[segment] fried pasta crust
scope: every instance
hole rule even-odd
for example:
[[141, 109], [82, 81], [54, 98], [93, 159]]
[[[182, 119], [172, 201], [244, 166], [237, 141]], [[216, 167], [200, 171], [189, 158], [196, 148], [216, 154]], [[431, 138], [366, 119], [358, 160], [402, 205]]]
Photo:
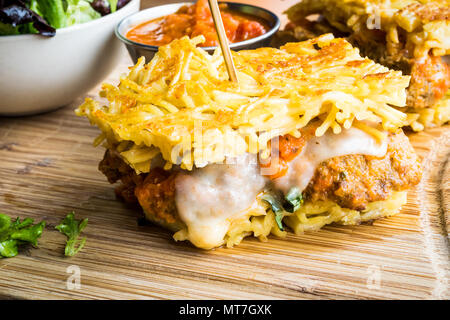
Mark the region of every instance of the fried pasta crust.
[[357, 49], [343, 39], [335, 39], [329, 34], [304, 42], [287, 44], [280, 49], [270, 48], [233, 52], [239, 80], [238, 85], [229, 81], [222, 57], [218, 50], [211, 56], [196, 46], [202, 38], [189, 39], [185, 37], [162, 47], [150, 63], [146, 64], [142, 57], [127, 75], [122, 77], [119, 85], [104, 84], [100, 95], [108, 100], [108, 106], [88, 98], [77, 110], [77, 114], [85, 116], [103, 131], [96, 144], [106, 139], [107, 145], [115, 148], [136, 172], [149, 172], [151, 159], [161, 154], [168, 170], [173, 164], [187, 170], [207, 164], [224, 162], [226, 156], [238, 156], [247, 152], [255, 154], [267, 150], [269, 141], [275, 137], [288, 134], [299, 137], [299, 130], [314, 120], [320, 119], [321, 125], [317, 127], [315, 134], [320, 137], [328, 130], [338, 133], [360, 121], [380, 122], [384, 130], [393, 131], [406, 124], [407, 115], [392, 106], [403, 107], [406, 101], [405, 89], [409, 83], [409, 78], [360, 56]]

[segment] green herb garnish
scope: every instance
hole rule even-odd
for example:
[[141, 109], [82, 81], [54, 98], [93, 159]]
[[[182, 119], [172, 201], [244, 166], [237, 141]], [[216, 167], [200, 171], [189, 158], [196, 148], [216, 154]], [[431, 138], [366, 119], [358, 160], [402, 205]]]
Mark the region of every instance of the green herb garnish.
[[13, 222], [9, 216], [0, 213], [0, 258], [7, 258], [16, 256], [18, 253], [18, 247], [23, 244], [30, 243], [35, 246], [37, 246], [37, 239], [40, 237], [45, 226], [45, 222], [43, 221], [37, 224], [33, 225], [34, 220], [30, 218], [26, 218], [21, 222], [19, 217]]
[[267, 202], [271, 207], [271, 208], [275, 215], [275, 220], [279, 229], [284, 232], [284, 228], [282, 224], [282, 220], [284, 216], [283, 213], [283, 208], [281, 199], [272, 193], [266, 192], [261, 197], [261, 199]]
[[60, 225], [56, 226], [55, 228], [62, 233], [68, 237], [66, 244], [65, 251], [65, 256], [73, 256], [79, 252], [84, 246], [87, 238], [78, 239], [80, 234], [87, 225], [89, 219], [80, 220], [76, 220], [74, 216], [74, 212], [71, 212], [64, 218]]
[[286, 202], [284, 206], [285, 210], [291, 213], [295, 212], [299, 209], [303, 202], [303, 198], [302, 194], [299, 190], [298, 188], [294, 187], [295, 188], [291, 188], [285, 197]]

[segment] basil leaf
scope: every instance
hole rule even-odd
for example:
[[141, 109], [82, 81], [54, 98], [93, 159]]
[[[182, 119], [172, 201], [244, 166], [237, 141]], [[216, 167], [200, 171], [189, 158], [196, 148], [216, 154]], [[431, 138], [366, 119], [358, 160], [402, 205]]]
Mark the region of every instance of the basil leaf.
[[298, 188], [294, 187], [295, 188], [291, 188], [285, 197], [286, 202], [284, 206], [285, 210], [291, 213], [295, 212], [299, 209], [303, 202], [303, 198], [302, 194]]
[[280, 199], [272, 193], [267, 192], [262, 195], [261, 199], [267, 202], [271, 207], [271, 208], [275, 215], [275, 220], [279, 229], [284, 232], [284, 228], [282, 224], [283, 214], [283, 207]]

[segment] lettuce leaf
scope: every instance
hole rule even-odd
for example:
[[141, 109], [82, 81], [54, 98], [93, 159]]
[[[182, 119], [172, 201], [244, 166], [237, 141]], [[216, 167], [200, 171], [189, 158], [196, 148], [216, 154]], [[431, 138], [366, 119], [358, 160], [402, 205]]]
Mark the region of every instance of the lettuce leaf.
[[4, 0], [0, 2], [0, 23], [2, 24], [0, 27], [0, 35], [6, 35], [38, 32], [42, 35], [47, 36], [54, 36], [56, 31], [43, 17], [26, 6], [31, 4], [29, 0], [27, 3], [19, 0]]
[[63, 0], [38, 0], [35, 6], [37, 7], [41, 14], [48, 23], [52, 26], [57, 29], [62, 28], [67, 26], [67, 17], [64, 9]]
[[67, 26], [70, 26], [87, 22], [100, 18], [101, 14], [92, 8], [90, 2], [83, 0], [67, 0], [67, 9], [66, 13], [67, 17]]
[[0, 35], [11, 35], [20, 34], [18, 26], [14, 27], [10, 24], [6, 24], [2, 22], [0, 22]]
[[120, 9], [130, 2], [130, 0], [94, 0], [91, 2], [91, 6], [98, 12], [103, 16], [112, 13]]
[[92, 8], [98, 12], [103, 16], [108, 14], [111, 13], [110, 5], [108, 1], [109, 0], [93, 0], [91, 3]]
[[104, 15], [114, 12], [126, 5], [131, 0], [0, 0], [0, 35], [8, 35], [34, 33], [39, 33], [45, 36], [54, 36], [57, 29], [87, 22], [97, 19]]
[[112, 13], [116, 11], [117, 10], [118, 0], [108, 0], [110, 7], [110, 12]]

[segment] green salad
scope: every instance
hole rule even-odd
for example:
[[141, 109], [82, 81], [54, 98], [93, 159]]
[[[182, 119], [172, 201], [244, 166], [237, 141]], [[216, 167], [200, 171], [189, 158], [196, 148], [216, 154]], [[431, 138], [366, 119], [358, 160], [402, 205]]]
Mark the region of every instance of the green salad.
[[57, 28], [58, 29], [88, 22], [114, 12], [127, 4], [131, 0], [4, 0], [0, 2], [0, 35], [31, 34], [40, 34], [44, 36], [54, 36]]

